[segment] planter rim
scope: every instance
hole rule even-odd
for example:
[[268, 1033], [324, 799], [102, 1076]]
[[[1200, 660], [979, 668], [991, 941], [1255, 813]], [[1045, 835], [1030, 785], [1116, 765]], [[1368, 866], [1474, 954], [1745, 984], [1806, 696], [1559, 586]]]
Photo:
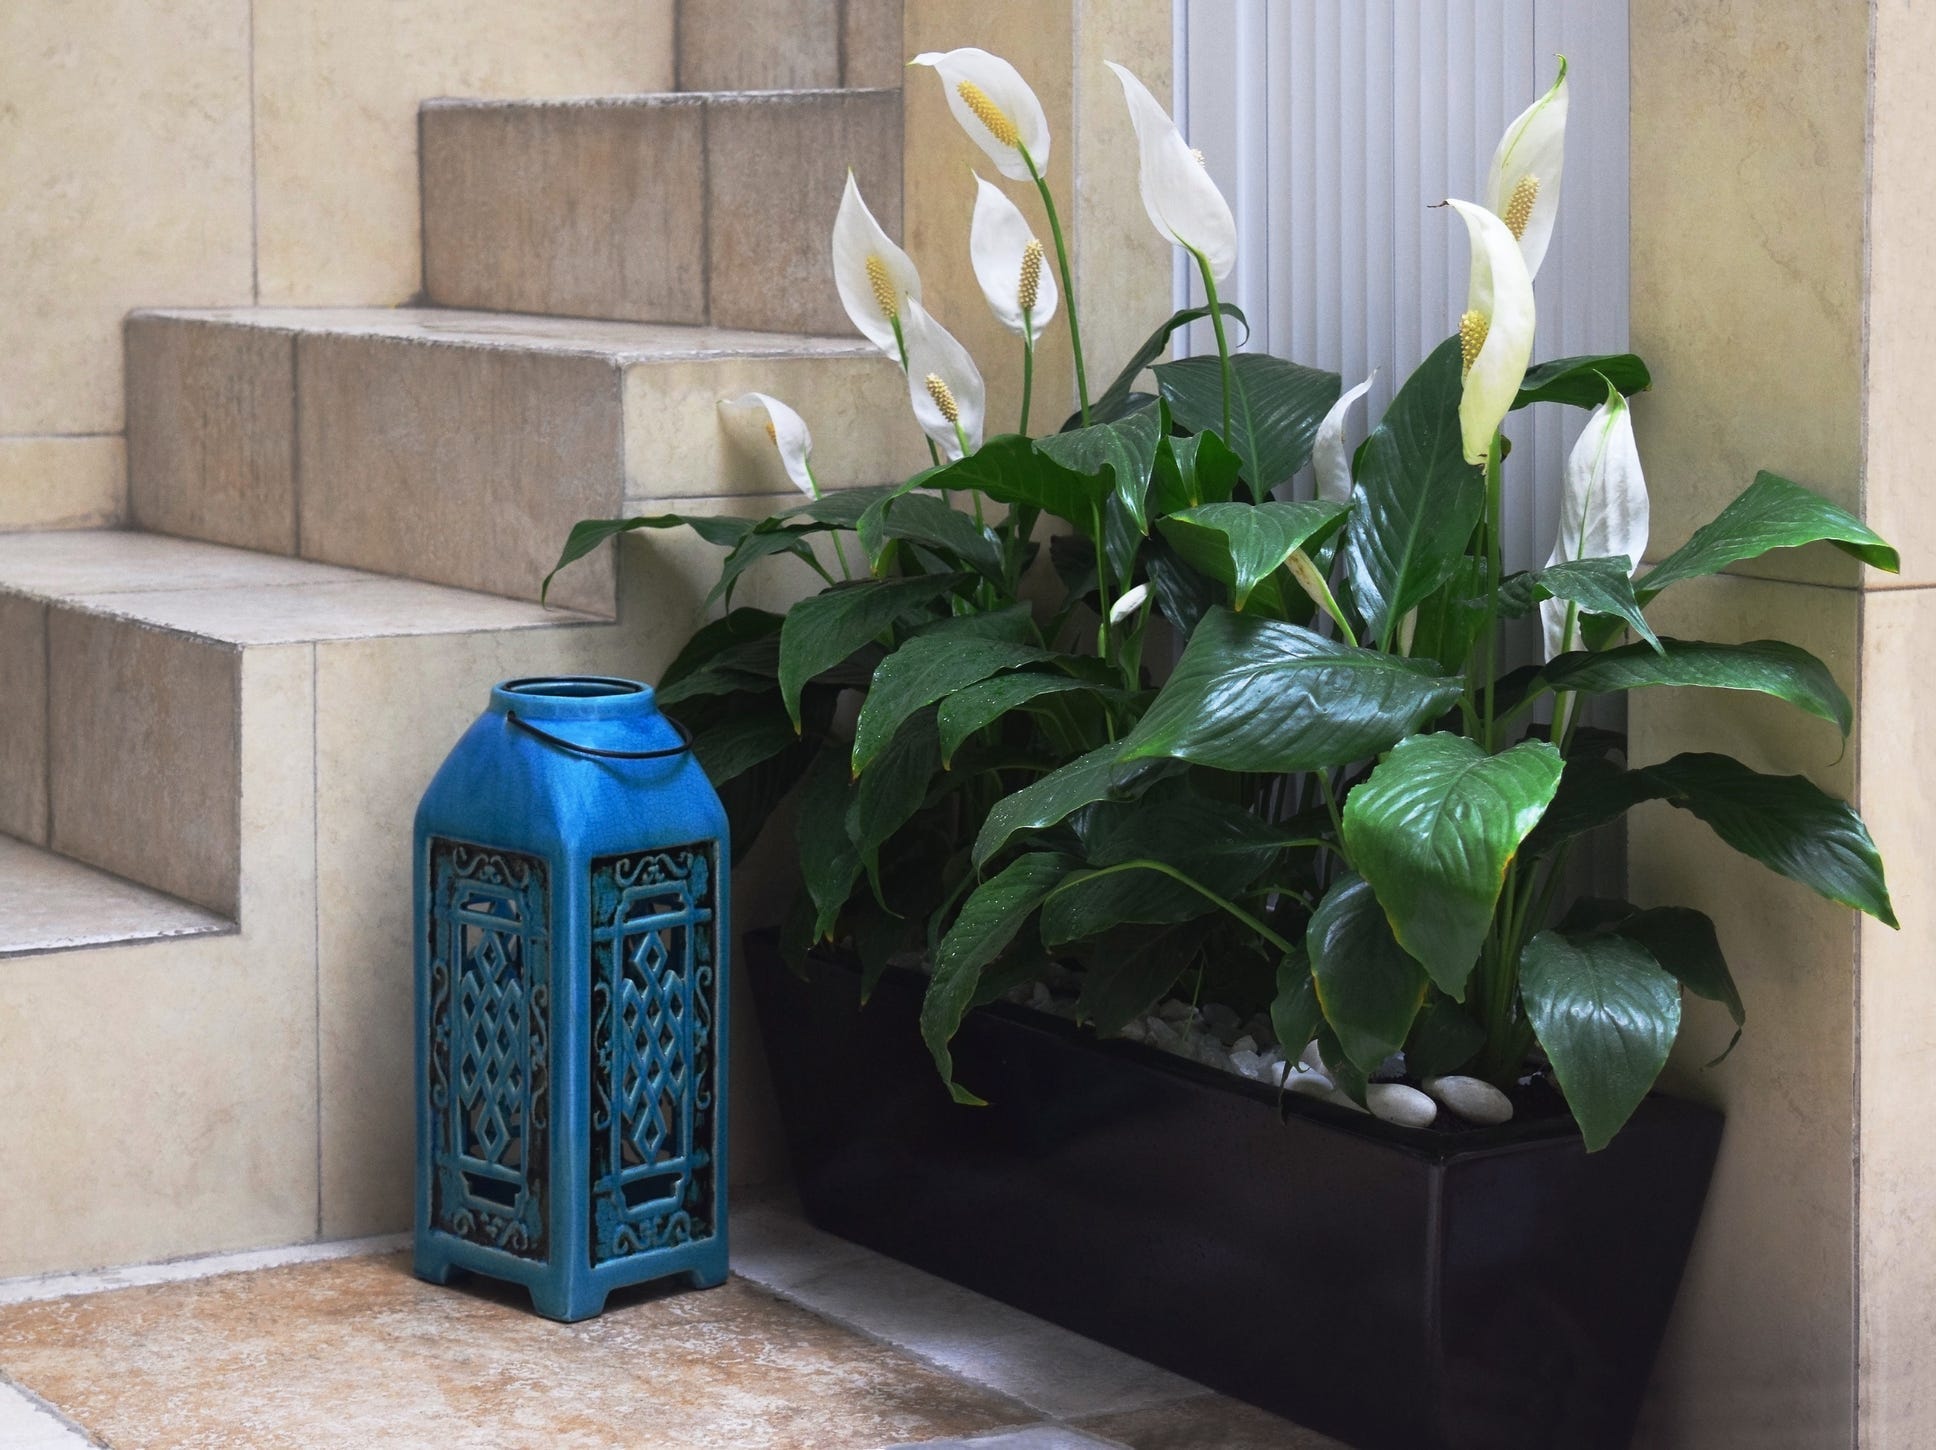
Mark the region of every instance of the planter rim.
[[[1089, 1053], [1112, 1056], [1150, 1070], [1179, 1075], [1203, 1086], [1244, 1098], [1276, 1111], [1281, 1121], [1295, 1116], [1318, 1128], [1378, 1142], [1413, 1157], [1441, 1166], [1454, 1162], [1548, 1150], [1560, 1144], [1581, 1142], [1578, 1126], [1569, 1115], [1559, 1115], [1463, 1129], [1456, 1132], [1400, 1127], [1372, 1116], [1299, 1095], [1125, 1038], [1103, 1039], [1064, 1018], [1011, 1002], [997, 1001], [974, 1007], [1016, 1026], [1051, 1036]], [[1717, 1114], [1718, 1109], [1666, 1093], [1650, 1092], [1642, 1105], [1661, 1110]], [[810, 952], [808, 961], [858, 975], [858, 968], [847, 954], [821, 950]], [[927, 975], [906, 967], [889, 966], [888, 974], [916, 980], [925, 992]], [[778, 935], [772, 929], [748, 935]]]

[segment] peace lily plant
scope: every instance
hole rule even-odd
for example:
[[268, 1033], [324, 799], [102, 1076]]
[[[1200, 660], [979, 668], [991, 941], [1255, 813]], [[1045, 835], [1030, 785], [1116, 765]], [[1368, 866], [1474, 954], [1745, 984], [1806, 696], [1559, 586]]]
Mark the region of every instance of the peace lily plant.
[[[968, 255], [990, 308], [1032, 354], [1063, 318], [1076, 364], [1077, 412], [1058, 433], [987, 433], [986, 394], [975, 359], [923, 306], [919, 274], [847, 182], [832, 240], [834, 278], [856, 328], [905, 369], [911, 407], [937, 465], [896, 486], [822, 488], [805, 422], [774, 398], [747, 396], [806, 500], [761, 521], [669, 515], [580, 523], [559, 568], [623, 530], [688, 526], [727, 551], [714, 596], [728, 611], [698, 632], [665, 673], [658, 698], [688, 725], [746, 848], [792, 792], [803, 890], [789, 935], [796, 954], [829, 940], [852, 949], [868, 989], [894, 960], [924, 959], [931, 972], [921, 1031], [956, 1094], [949, 1043], [965, 1012], [1033, 981], [1052, 980], [1098, 1034], [1121, 1033], [1172, 993], [1269, 1016], [1299, 1089], [1388, 1110], [1404, 1087], [1463, 1077], [1510, 1094], [1543, 1077], [1558, 1087], [1591, 1148], [1606, 1144], [1657, 1079], [1691, 993], [1744, 1018], [1713, 924], [1698, 911], [1565, 896], [1573, 845], [1641, 801], [1666, 801], [1783, 877], [1894, 924], [1880, 859], [1858, 816], [1801, 777], [1765, 775], [1719, 753], [1633, 761], [1623, 736], [1589, 724], [1581, 701], [1656, 686], [1760, 692], [1849, 730], [1851, 705], [1821, 660], [1778, 640], [1725, 644], [1657, 636], [1645, 609], [1661, 592], [1772, 550], [1824, 541], [1879, 569], [1896, 569], [1896, 553], [1856, 518], [1794, 482], [1763, 472], [1713, 521], [1642, 573], [1649, 509], [1630, 413], [1651, 379], [1632, 354], [1532, 361], [1535, 293], [1560, 201], [1566, 74], [1509, 127], [1493, 160], [1484, 203], [1448, 201], [1471, 246], [1468, 305], [1354, 450], [1348, 426], [1370, 384], [1228, 345], [1235, 230], [1229, 207], [1158, 101], [1118, 65], [1150, 221], [1194, 260], [1210, 303], [1170, 315], [1100, 393], [1088, 388], [1063, 237], [1045, 172], [1052, 137], [1040, 102], [1011, 64], [974, 49], [925, 54], [956, 117], [1002, 176], [1035, 188], [1032, 212], [978, 176]], [[1588, 411], [1562, 478], [1560, 533], [1543, 568], [1504, 572], [1500, 477], [1510, 429], [1533, 407]], [[824, 587], [783, 613], [731, 605], [744, 571], [769, 559], [812, 572]], [[1208, 317], [1218, 354], [1161, 361], [1175, 330]]]

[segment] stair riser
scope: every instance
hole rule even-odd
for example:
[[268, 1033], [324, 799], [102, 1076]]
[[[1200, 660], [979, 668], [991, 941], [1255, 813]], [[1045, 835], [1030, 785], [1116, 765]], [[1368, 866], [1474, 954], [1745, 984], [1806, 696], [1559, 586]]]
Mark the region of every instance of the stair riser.
[[455, 307], [825, 334], [850, 332], [828, 269], [831, 227], [849, 165], [883, 226], [898, 234], [901, 210], [901, 97], [898, 89], [777, 95], [666, 97], [567, 103], [431, 102], [421, 113], [426, 290], [431, 301]]
[[239, 651], [216, 643], [12, 596], [0, 596], [0, 624], [9, 634], [8, 657], [42, 654], [44, 668], [7, 679], [10, 696], [19, 701], [0, 760], [0, 830], [230, 917], [237, 911]]
[[681, 91], [753, 90], [825, 87], [897, 86], [902, 65], [902, 0], [679, 0], [677, 15], [677, 81]]
[[[925, 460], [898, 369], [878, 355], [859, 353], [805, 357], [706, 356], [639, 361], [562, 350], [407, 339], [351, 330], [307, 333], [247, 324], [138, 313], [127, 326], [130, 393], [146, 401], [130, 417], [134, 517], [141, 527], [533, 601], [572, 524], [668, 498], [764, 494], [789, 487], [772, 448], [722, 427], [718, 399], [756, 388], [786, 398], [807, 417], [816, 435], [815, 469], [827, 488], [904, 478]], [[615, 605], [610, 557], [600, 553], [562, 576], [549, 598], [558, 606], [610, 617]]]

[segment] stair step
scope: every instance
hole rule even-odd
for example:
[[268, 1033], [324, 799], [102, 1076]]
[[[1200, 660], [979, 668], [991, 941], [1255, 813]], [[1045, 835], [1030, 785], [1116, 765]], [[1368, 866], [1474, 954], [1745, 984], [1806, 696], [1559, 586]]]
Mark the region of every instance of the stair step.
[[102, 945], [232, 932], [234, 924], [223, 917], [20, 840], [0, 834], [0, 959]]
[[[126, 325], [131, 518], [139, 528], [532, 601], [572, 523], [582, 518], [663, 509], [669, 499], [740, 497], [789, 490], [774, 450], [723, 427], [716, 401], [755, 388], [791, 401], [814, 428], [816, 472], [828, 488], [905, 478], [926, 458], [898, 368], [861, 339], [665, 324], [587, 321], [441, 309], [242, 309], [135, 312]], [[560, 578], [552, 603], [611, 618], [617, 594], [612, 560], [603, 550]]]
[[555, 101], [434, 100], [420, 111], [425, 282], [428, 299], [445, 306], [808, 333], [850, 331], [828, 267], [831, 228], [849, 166], [882, 225], [898, 235], [901, 215], [902, 115], [899, 89], [823, 89], [654, 95]]
[[[492, 596], [158, 535], [106, 531], [0, 535], [0, 665], [6, 666], [12, 717], [0, 755], [0, 830], [231, 918], [238, 911], [243, 799], [242, 705], [249, 692], [244, 652], [273, 647], [544, 629], [590, 623], [587, 616]], [[264, 719], [272, 734], [292, 731], [292, 744], [307, 746], [308, 724]]]

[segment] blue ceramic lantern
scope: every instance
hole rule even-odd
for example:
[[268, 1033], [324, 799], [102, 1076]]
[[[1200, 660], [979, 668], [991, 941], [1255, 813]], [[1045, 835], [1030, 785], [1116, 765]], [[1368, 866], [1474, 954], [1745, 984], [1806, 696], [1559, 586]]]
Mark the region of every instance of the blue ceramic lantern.
[[683, 1274], [708, 1287], [727, 1277], [726, 1084], [728, 834], [724, 812], [681, 730], [656, 708], [651, 687], [621, 678], [573, 677], [506, 681], [437, 772], [418, 809], [415, 831], [417, 1174], [414, 1271], [437, 1284], [463, 1269], [527, 1286], [538, 1312], [565, 1321], [597, 1315], [612, 1288]]

